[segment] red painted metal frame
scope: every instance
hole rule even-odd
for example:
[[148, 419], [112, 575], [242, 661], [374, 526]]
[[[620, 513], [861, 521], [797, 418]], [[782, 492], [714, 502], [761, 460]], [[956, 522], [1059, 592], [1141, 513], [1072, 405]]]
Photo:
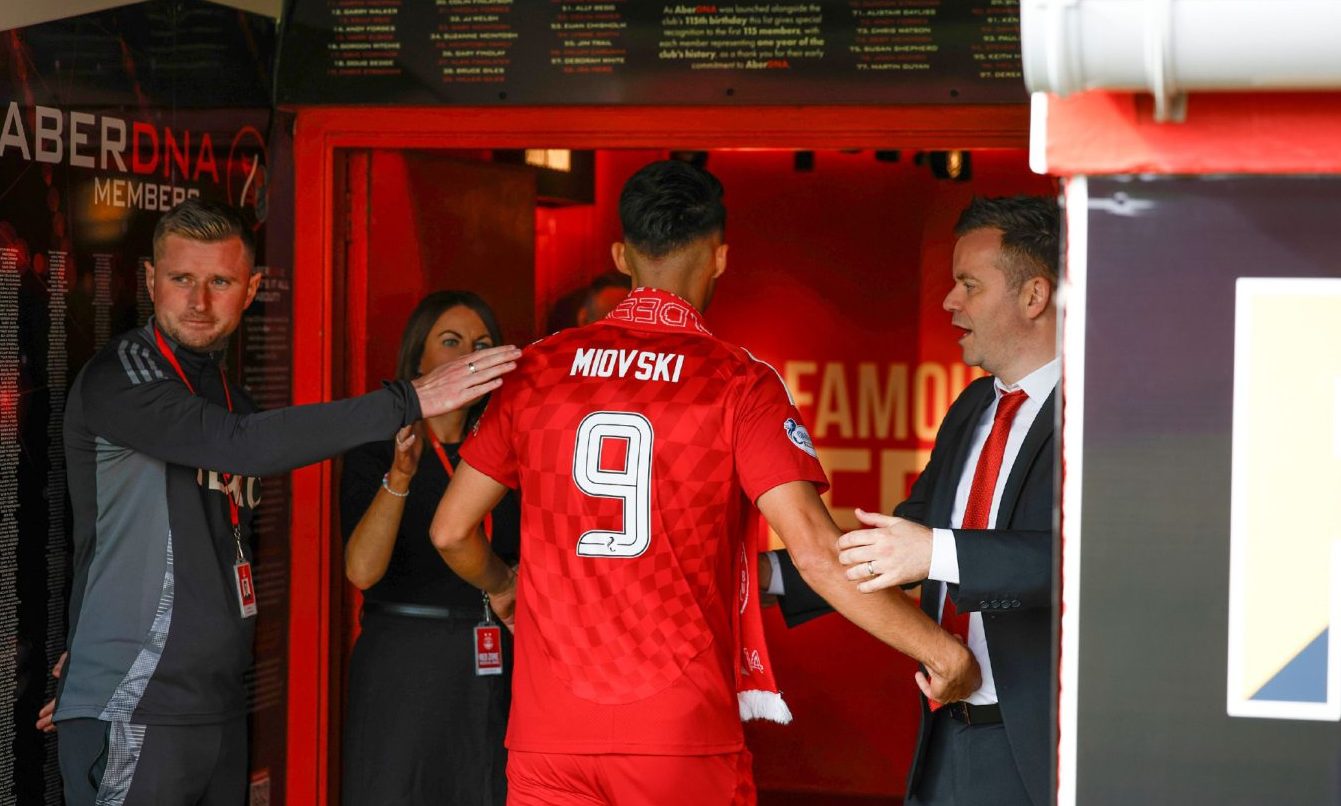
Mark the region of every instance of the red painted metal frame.
[[[337, 231], [338, 149], [522, 148], [528, 147], [720, 149], [725, 148], [795, 148], [802, 149], [887, 148], [915, 149], [1024, 148], [1028, 142], [1027, 106], [892, 107], [810, 106], [806, 107], [576, 107], [480, 108], [330, 107], [298, 109], [294, 142], [296, 200], [294, 273], [294, 402], [308, 403], [331, 399], [338, 370], [331, 340], [336, 316], [345, 316], [346, 306], [334, 298]], [[333, 607], [332, 466], [328, 461], [296, 472], [292, 475], [291, 574], [287, 802], [293, 806], [326, 804], [332, 775], [330, 752], [332, 706], [340, 699], [332, 661], [343, 638], [331, 622], [340, 617]]]
[[1181, 123], [1156, 123], [1153, 119], [1153, 100], [1147, 95], [1093, 91], [1064, 98], [1050, 98], [1047, 131], [1047, 170], [1053, 175], [1182, 174], [1341, 174], [1341, 93], [1194, 93], [1189, 97], [1186, 120]]

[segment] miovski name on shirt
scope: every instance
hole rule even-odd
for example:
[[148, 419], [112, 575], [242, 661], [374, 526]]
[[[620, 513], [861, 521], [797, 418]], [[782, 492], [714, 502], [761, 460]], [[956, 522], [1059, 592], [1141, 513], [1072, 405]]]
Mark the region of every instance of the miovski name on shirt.
[[637, 367], [632, 376], [636, 380], [678, 383], [685, 356], [681, 354], [628, 350], [591, 348], [576, 350], [569, 376], [602, 377], [627, 377], [633, 367]]

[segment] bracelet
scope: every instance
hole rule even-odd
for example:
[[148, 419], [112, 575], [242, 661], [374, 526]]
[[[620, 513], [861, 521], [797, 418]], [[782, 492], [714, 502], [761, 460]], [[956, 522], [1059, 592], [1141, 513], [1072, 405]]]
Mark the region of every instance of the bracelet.
[[405, 498], [410, 494], [408, 489], [404, 492], [397, 492], [390, 487], [388, 481], [389, 473], [383, 475], [383, 477], [381, 485], [387, 492], [396, 497], [401, 498]]

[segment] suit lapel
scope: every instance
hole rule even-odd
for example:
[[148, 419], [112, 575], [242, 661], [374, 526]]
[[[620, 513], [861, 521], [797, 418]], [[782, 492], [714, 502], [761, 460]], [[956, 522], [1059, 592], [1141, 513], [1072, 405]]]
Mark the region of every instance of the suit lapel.
[[[955, 499], [968, 452], [971, 446], [973, 432], [984, 412], [995, 398], [994, 383], [988, 382], [968, 387], [963, 394], [976, 396], [965, 407], [965, 413], [945, 435], [951, 439], [952, 460], [943, 466], [940, 477], [936, 479], [931, 500], [928, 508], [928, 525], [934, 528], [949, 528]], [[923, 611], [935, 621], [939, 621], [939, 610], [941, 582], [928, 580], [923, 586], [921, 601]]]
[[942, 478], [937, 478], [928, 513], [928, 525], [948, 529], [958, 488], [972, 440], [973, 431], [981, 419], [984, 412], [994, 399], [994, 387], [991, 382], [968, 388], [965, 393], [976, 392], [977, 399], [967, 406], [965, 416], [956, 424], [952, 436], [953, 460], [944, 466]]
[[1044, 402], [1033, 422], [1022, 444], [1018, 455], [1011, 469], [998, 506], [996, 518], [997, 528], [1005, 528], [1009, 526], [1025, 480], [1045, 445], [1050, 444], [1055, 428], [1055, 404], [1057, 393], [1055, 388]]

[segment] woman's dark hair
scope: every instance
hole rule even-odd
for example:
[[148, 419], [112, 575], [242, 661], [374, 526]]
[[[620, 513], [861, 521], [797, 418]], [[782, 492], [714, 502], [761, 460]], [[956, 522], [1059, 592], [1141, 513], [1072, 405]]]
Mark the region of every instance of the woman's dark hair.
[[[411, 380], [419, 376], [419, 368], [423, 355], [426, 341], [435, 322], [447, 310], [460, 306], [468, 308], [479, 316], [495, 346], [502, 344], [502, 334], [495, 314], [488, 304], [478, 295], [472, 292], [457, 290], [431, 292], [421, 300], [410, 315], [402, 334], [396, 368], [396, 379]], [[483, 411], [488, 398], [487, 396], [472, 405], [467, 415], [465, 427], [467, 433]]]

